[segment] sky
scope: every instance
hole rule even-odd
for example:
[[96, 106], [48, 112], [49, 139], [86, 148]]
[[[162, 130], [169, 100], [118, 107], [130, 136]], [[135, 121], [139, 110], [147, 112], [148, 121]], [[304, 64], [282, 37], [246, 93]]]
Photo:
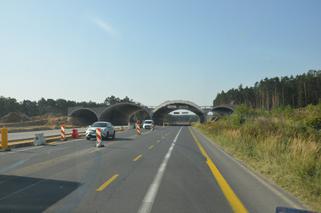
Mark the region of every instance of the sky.
[[37, 100], [42, 97], [56, 99], [61, 98], [79, 101], [91, 101], [103, 102], [106, 96], [129, 97], [148, 106], [155, 106], [167, 100], [183, 99], [192, 101], [199, 105], [211, 105], [217, 93], [240, 85], [249, 86], [266, 77], [270, 77], [301, 74], [311, 69], [321, 69], [321, 0], [315, 0], [173, 0], [111, 0], [48, 0], [44, 1], [20, 0], [0, 0], [0, 96], [13, 97], [21, 101], [25, 99]]

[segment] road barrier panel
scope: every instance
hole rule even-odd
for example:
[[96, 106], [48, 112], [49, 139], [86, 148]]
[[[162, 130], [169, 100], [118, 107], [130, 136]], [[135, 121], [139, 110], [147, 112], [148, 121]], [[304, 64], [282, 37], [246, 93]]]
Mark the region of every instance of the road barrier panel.
[[8, 146], [8, 129], [6, 128], [2, 128], [1, 131], [1, 148], [0, 150], [3, 151], [10, 151], [10, 148]]
[[137, 123], [135, 124], [136, 130], [137, 135], [141, 135], [141, 128], [139, 123]]
[[42, 133], [38, 133], [40, 134], [35, 134], [34, 145], [36, 146], [45, 145], [46, 143], [46, 139], [45, 141], [44, 134]]
[[72, 138], [76, 139], [79, 138], [79, 133], [77, 129], [75, 128], [73, 129], [72, 130]]
[[61, 141], [65, 141], [66, 139], [66, 135], [64, 125], [61, 125]]
[[96, 146], [97, 148], [102, 147], [104, 146], [102, 142], [102, 137], [101, 130], [102, 129], [98, 128], [96, 130], [96, 139], [97, 141]]

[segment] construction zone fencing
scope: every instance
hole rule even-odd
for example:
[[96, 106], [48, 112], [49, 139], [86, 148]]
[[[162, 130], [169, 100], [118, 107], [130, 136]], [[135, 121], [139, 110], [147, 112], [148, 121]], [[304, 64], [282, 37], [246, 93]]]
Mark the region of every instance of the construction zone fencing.
[[13, 140], [8, 140], [8, 129], [6, 128], [2, 128], [1, 131], [1, 139], [0, 150], [8, 150], [11, 148], [15, 148], [29, 146], [36, 145], [34, 146], [44, 145], [44, 144], [52, 142], [61, 140], [65, 141], [71, 138], [76, 139], [81, 137], [85, 135], [85, 131], [79, 132], [78, 130], [72, 129], [70, 133], [67, 133], [65, 129], [64, 130], [64, 134], [62, 137], [62, 131], [59, 133], [61, 134], [46, 136], [45, 137], [43, 133], [38, 133], [33, 137], [26, 138]]
[[[1, 138], [0, 145], [0, 151], [9, 151], [11, 147], [12, 148], [15, 148], [29, 146], [34, 146], [43, 145], [47, 143], [55, 142], [59, 143], [59, 141], [64, 142], [62, 141], [66, 141], [69, 139], [76, 139], [85, 136], [85, 133], [84, 128], [77, 129], [75, 128], [71, 129], [67, 129], [62, 125], [59, 132], [52, 134], [47, 136], [40, 132], [34, 133], [34, 136], [31, 137], [31, 134], [26, 132], [26, 133], [29, 137], [9, 140], [11, 139], [8, 136], [8, 128], [1, 128], [0, 131], [1, 135], [0, 140]], [[116, 131], [123, 131], [129, 129], [125, 126], [117, 126], [115, 127]]]

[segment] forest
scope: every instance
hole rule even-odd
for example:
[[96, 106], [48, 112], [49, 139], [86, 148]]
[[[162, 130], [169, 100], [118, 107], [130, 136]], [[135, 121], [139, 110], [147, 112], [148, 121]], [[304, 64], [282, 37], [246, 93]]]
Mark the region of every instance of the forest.
[[303, 74], [289, 77], [286, 76], [282, 77], [266, 78], [254, 84], [254, 86], [248, 87], [244, 87], [241, 85], [237, 88], [232, 89], [218, 93], [213, 103], [214, 106], [224, 104], [237, 105], [244, 104], [253, 108], [259, 108], [269, 110], [279, 107], [288, 106], [295, 108], [303, 107], [310, 104], [314, 105], [321, 102], [321, 70], [309, 70], [308, 72]]
[[107, 97], [103, 103], [97, 103], [92, 101], [86, 102], [85, 101], [79, 102], [62, 99], [48, 99], [42, 98], [37, 101], [25, 100], [18, 102], [15, 98], [7, 97], [0, 96], [0, 117], [5, 115], [10, 112], [21, 112], [29, 116], [43, 115], [46, 114], [63, 115], [67, 115], [68, 106], [69, 107], [81, 106], [86, 107], [92, 107], [107, 106], [123, 102], [129, 102], [133, 103], [134, 101], [128, 97], [122, 98], [116, 97], [112, 95]]

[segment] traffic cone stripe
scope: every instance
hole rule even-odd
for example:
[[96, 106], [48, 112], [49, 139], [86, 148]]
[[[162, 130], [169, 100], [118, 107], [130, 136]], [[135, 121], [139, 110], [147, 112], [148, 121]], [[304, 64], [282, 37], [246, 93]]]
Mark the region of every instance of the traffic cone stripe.
[[97, 145], [98, 147], [101, 146], [102, 141], [101, 130], [102, 129], [98, 128], [96, 129], [96, 133]]
[[63, 125], [61, 125], [61, 140], [65, 140], [65, 129]]
[[136, 124], [136, 131], [138, 135], [141, 135], [141, 129], [139, 124]]

